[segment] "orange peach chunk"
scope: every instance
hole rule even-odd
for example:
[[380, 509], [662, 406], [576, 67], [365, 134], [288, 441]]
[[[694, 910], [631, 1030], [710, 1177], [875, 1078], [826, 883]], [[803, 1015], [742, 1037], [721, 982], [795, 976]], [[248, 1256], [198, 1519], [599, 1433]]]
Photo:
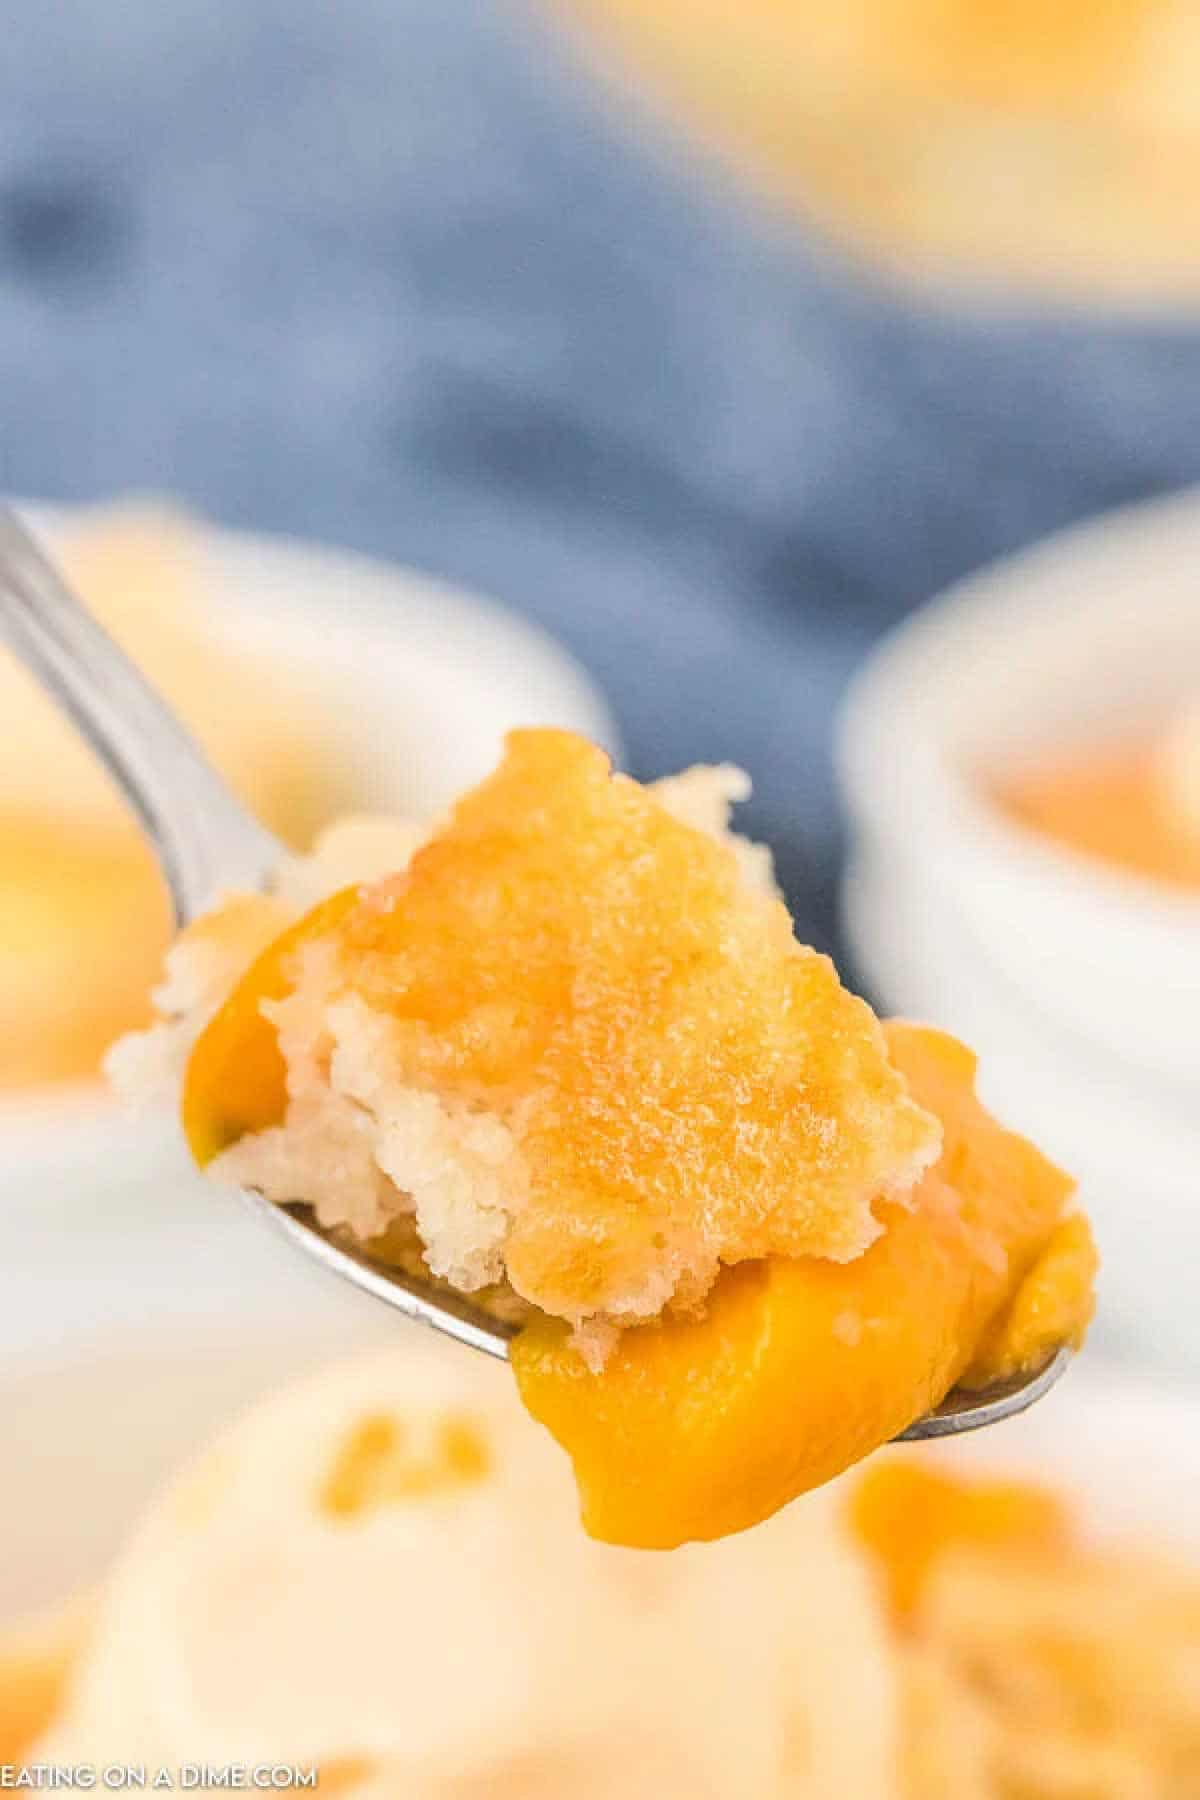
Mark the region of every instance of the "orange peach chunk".
[[1094, 1309], [1094, 1288], [1099, 1259], [1087, 1219], [1079, 1213], [1064, 1218], [1054, 1230], [1036, 1262], [1017, 1289], [1009, 1307], [983, 1341], [962, 1382], [968, 1387], [979, 1387], [1039, 1369], [1060, 1346], [1080, 1347]]
[[[573, 1457], [586, 1527], [594, 1536], [627, 1545], [666, 1548], [691, 1539], [710, 1539], [753, 1525], [802, 1492], [830, 1479], [936, 1405], [970, 1366], [982, 1338], [1034, 1266], [1061, 1217], [1073, 1184], [1026, 1141], [1000, 1127], [974, 1096], [975, 1057], [952, 1039], [932, 1030], [895, 1023], [886, 1028], [891, 1051], [918, 1101], [937, 1114], [944, 1126], [943, 1156], [922, 1180], [911, 1207], [882, 1207], [886, 1231], [859, 1259], [848, 1263], [773, 1257], [723, 1273], [700, 1320], [665, 1319], [624, 1334], [601, 1373], [589, 1372], [556, 1323], [536, 1318], [513, 1344], [513, 1361], [524, 1402]], [[1080, 1297], [1081, 1320], [1059, 1320], [1073, 1335], [1082, 1330], [1091, 1295]]]
[[278, 1046], [276, 1029], [262, 1013], [262, 1002], [281, 999], [291, 990], [295, 952], [331, 931], [358, 901], [359, 889], [351, 886], [330, 897], [273, 941], [256, 957], [232, 994], [201, 1033], [189, 1058], [182, 1100], [182, 1123], [191, 1153], [201, 1169], [244, 1134], [271, 1126], [282, 1117], [287, 1105], [287, 1071]]

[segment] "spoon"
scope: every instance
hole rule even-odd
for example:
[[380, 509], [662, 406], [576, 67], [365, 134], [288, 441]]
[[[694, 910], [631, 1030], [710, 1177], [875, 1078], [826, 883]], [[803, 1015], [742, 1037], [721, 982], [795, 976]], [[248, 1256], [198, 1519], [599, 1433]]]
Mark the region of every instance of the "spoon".
[[[68, 588], [11, 509], [0, 506], [0, 637], [6, 641], [102, 760], [150, 841], [170, 897], [176, 926], [181, 928], [211, 908], [223, 892], [264, 890], [286, 854], [283, 846], [243, 808], [174, 713]], [[497, 1320], [466, 1298], [382, 1262], [322, 1228], [304, 1203], [281, 1206], [248, 1189], [249, 1204], [322, 1265], [402, 1312], [474, 1348], [504, 1359], [516, 1327]], [[976, 1392], [957, 1389], [900, 1435], [905, 1441], [956, 1434], [996, 1423], [1026, 1409], [1050, 1389], [1065, 1370], [1071, 1354], [1062, 1348], [1037, 1372]]]

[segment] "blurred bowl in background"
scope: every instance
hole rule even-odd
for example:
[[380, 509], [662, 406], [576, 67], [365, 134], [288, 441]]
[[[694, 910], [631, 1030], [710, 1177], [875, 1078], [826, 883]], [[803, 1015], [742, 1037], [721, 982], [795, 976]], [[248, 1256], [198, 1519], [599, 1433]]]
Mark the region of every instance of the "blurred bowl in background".
[[1200, 287], [1200, 245], [1189, 226], [1200, 169], [1200, 22], [1189, 0], [1114, 0], [1102, 7], [1075, 0], [1050, 7], [1037, 0], [845, 0], [836, 7], [747, 0], [736, 9], [684, 0], [554, 0], [556, 11], [589, 26], [594, 42], [619, 68], [631, 66], [759, 186], [839, 240], [895, 269], [937, 279], [1014, 282], [1093, 304], [1156, 297], [1192, 303]]
[[1090, 744], [1104, 746], [1161, 732], [1200, 687], [1200, 499], [1190, 494], [1088, 523], [962, 583], [887, 639], [858, 678], [844, 713], [839, 771], [852, 834], [845, 921], [865, 978], [887, 1010], [926, 1015], [960, 1033], [982, 1053], [981, 1080], [999, 1108], [1080, 1177], [1102, 1239], [1101, 1330], [1128, 1348], [1200, 1369], [1200, 1317], [1189, 1272], [1200, 1256], [1200, 1213], [1195, 1204], [1200, 1163], [1200, 897], [1092, 859], [1019, 825], [989, 795], [989, 780], [1009, 766]]

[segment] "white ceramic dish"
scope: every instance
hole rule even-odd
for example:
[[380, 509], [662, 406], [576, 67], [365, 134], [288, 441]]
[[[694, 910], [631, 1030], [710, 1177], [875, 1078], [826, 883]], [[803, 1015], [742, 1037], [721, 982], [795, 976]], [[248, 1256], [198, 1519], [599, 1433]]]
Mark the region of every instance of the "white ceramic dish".
[[853, 841], [845, 904], [850, 935], [868, 982], [885, 1008], [932, 1018], [961, 1033], [984, 1054], [983, 1081], [999, 1106], [1081, 1176], [1106, 1252], [1100, 1327], [1122, 1346], [1200, 1370], [1200, 1307], [1191, 1273], [1200, 1258], [1200, 902], [1058, 848], [1011, 824], [987, 801], [978, 773], [1049, 747], [1153, 728], [1200, 686], [1200, 499], [1191, 494], [1100, 519], [967, 580], [891, 635], [864, 670], [848, 699], [840, 745], [840, 770]]
[[[291, 690], [309, 696], [330, 727], [331, 751], [347, 777], [358, 810], [434, 813], [493, 766], [504, 732], [521, 724], [555, 724], [576, 728], [617, 752], [620, 747], [610, 711], [585, 674], [552, 639], [495, 604], [406, 569], [300, 542], [200, 527], [214, 634], [234, 649], [272, 658]], [[24, 1204], [38, 1205], [46, 1183], [106, 1185], [115, 1166], [137, 1179], [162, 1166], [164, 1135], [120, 1118], [97, 1085], [16, 1093], [0, 1099], [0, 1218]], [[87, 520], [89, 514], [32, 506], [23, 508], [49, 541]]]
[[[56, 1355], [25, 1355], [0, 1379], [0, 1436], [21, 1453], [6, 1465], [0, 1500], [0, 1621], [69, 1596], [102, 1577], [140, 1505], [158, 1479], [216, 1429], [277, 1383], [295, 1377], [324, 1359], [422, 1329], [368, 1307], [335, 1317], [320, 1306], [307, 1313], [303, 1334], [278, 1311], [255, 1327], [232, 1329], [210, 1313], [183, 1326], [157, 1318], [139, 1328], [79, 1339]], [[1200, 1526], [1193, 1499], [1200, 1480], [1200, 1396], [1145, 1384], [1084, 1365], [1032, 1413], [948, 1452], [968, 1467], [985, 1463], [1054, 1479], [1084, 1499], [1088, 1521], [1102, 1533], [1133, 1533], [1200, 1559]], [[447, 1344], [446, 1355], [471, 1354]]]

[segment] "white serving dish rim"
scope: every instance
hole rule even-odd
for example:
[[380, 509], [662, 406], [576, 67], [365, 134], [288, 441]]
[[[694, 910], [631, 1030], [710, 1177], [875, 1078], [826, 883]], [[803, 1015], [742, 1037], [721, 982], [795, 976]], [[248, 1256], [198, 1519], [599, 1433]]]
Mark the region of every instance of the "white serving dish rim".
[[1197, 604], [1200, 609], [1200, 486], [1155, 501], [1134, 503], [1080, 522], [1025, 550], [997, 559], [951, 585], [882, 639], [846, 696], [835, 750], [842, 787], [856, 816], [881, 835], [896, 836], [895, 782], [884, 791], [878, 771], [916, 761], [920, 778], [906, 788], [906, 823], [917, 821], [934, 829], [930, 847], [936, 854], [948, 823], [956, 829], [956, 852], [987, 863], [1003, 862], [1007, 868], [1076, 905], [1087, 905], [1105, 922], [1171, 938], [1183, 933], [1191, 943], [1200, 927], [1200, 898], [1057, 842], [1009, 817], [994, 804], [922, 713], [921, 700], [929, 689], [931, 659], [940, 650], [953, 655], [955, 638], [986, 613], [992, 631], [1015, 631], [1023, 627], [1114, 557], [1127, 562], [1151, 533], [1160, 556], [1174, 544], [1195, 554]]

